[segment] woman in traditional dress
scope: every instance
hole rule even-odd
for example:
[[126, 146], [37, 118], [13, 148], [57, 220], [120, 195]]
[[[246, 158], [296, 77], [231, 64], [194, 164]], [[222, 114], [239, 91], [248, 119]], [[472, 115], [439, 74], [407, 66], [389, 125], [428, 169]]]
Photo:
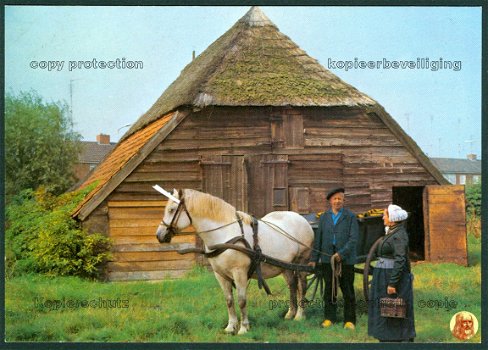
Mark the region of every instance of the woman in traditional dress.
[[[369, 298], [368, 313], [368, 335], [373, 336], [381, 342], [413, 342], [416, 335], [414, 321], [413, 289], [412, 285], [413, 279], [410, 268], [408, 236], [405, 225], [408, 213], [400, 207], [392, 204], [384, 212], [383, 218], [386, 234], [379, 244], [377, 252], [378, 261], [374, 269]], [[380, 299], [385, 297], [394, 298], [398, 297], [403, 299], [407, 305], [405, 318], [387, 317], [381, 316], [380, 309]]]

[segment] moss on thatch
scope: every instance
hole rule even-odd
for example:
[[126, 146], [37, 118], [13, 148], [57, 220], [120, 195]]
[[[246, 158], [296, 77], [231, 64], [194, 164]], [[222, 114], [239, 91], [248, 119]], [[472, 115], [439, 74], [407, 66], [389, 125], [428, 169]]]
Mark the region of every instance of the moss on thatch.
[[209, 105], [226, 106], [348, 106], [371, 105], [375, 103], [372, 99], [346, 83], [320, 65], [317, 61], [309, 56], [289, 38], [281, 33], [278, 29], [257, 7], [253, 7], [246, 15], [187, 66], [150, 109], [132, 127], [124, 137], [128, 136], [162, 115], [183, 105], [202, 107]]

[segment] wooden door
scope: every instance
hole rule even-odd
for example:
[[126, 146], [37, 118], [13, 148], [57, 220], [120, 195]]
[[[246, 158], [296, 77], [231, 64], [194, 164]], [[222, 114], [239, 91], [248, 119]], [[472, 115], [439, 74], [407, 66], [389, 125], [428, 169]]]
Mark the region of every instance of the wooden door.
[[202, 158], [201, 163], [203, 172], [202, 181], [202, 185], [203, 191], [218, 197], [224, 200], [234, 206], [239, 210], [243, 211], [247, 211], [248, 207], [247, 202], [247, 174], [244, 156], [240, 155], [218, 155], [216, 156], [209, 156]]
[[286, 149], [304, 149], [304, 135], [303, 116], [295, 111], [289, 114], [285, 113], [283, 114], [273, 115], [270, 119], [271, 130], [272, 148], [277, 150], [285, 148]]
[[425, 226], [425, 254], [426, 260], [436, 262], [454, 262], [466, 266], [468, 261], [467, 254], [466, 220], [465, 207], [465, 197], [464, 186], [454, 185], [453, 186], [447, 185], [440, 186], [434, 185], [430, 185], [425, 187], [423, 194], [424, 226]]
[[288, 191], [288, 155], [277, 155], [269, 154], [267, 155], [254, 155], [248, 157], [249, 189], [249, 212], [256, 216], [261, 217], [272, 211], [288, 210], [289, 206]]

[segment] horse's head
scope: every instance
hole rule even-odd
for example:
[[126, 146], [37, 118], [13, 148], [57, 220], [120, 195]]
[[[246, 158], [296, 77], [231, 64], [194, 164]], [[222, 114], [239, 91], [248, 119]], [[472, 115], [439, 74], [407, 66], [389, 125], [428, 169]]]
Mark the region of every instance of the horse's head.
[[166, 206], [163, 218], [157, 230], [156, 235], [157, 238], [160, 243], [169, 243], [174, 235], [179, 231], [191, 225], [192, 221], [185, 204], [183, 195], [183, 191], [174, 191], [171, 199], [170, 197]]

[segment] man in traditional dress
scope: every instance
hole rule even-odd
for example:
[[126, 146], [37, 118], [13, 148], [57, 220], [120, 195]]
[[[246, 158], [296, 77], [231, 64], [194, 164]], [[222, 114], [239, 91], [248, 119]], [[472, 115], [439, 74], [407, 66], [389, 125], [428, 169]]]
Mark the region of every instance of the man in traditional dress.
[[[354, 286], [354, 265], [356, 261], [356, 247], [358, 236], [358, 222], [355, 214], [344, 206], [344, 188], [334, 188], [326, 197], [330, 205], [330, 209], [323, 213], [320, 217], [319, 225], [315, 235], [314, 246], [309, 265], [316, 266], [323, 271], [325, 278], [324, 307], [324, 320], [321, 326], [328, 328], [337, 322], [337, 287], [333, 281], [335, 277], [340, 287], [344, 300], [344, 328], [354, 330], [356, 321], [356, 304]], [[341, 268], [341, 272], [337, 278], [333, 275]]]

